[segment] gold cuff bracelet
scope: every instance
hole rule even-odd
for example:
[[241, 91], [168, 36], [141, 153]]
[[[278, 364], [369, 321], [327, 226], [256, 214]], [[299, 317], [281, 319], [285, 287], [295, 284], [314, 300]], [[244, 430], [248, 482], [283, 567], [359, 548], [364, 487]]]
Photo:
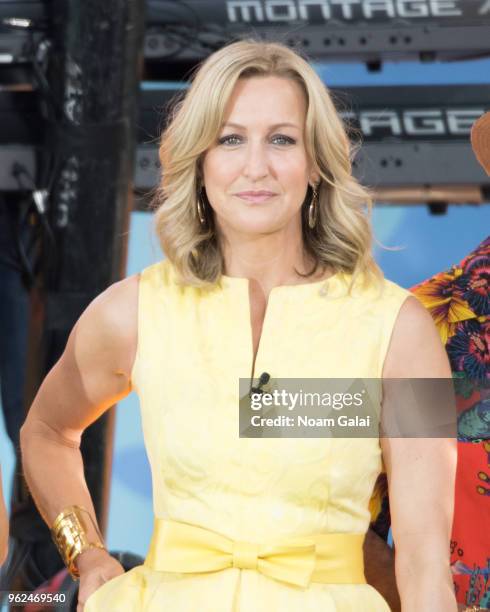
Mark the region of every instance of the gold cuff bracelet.
[[[71, 506], [64, 509], [56, 518], [51, 529], [52, 538], [69, 572], [74, 580], [79, 579], [79, 572], [75, 562], [76, 558], [84, 551], [92, 548], [106, 549], [103, 543], [103, 539], [97, 526], [91, 515], [86, 509], [79, 506]], [[98, 540], [94, 542], [90, 542], [87, 535], [88, 526], [91, 522], [98, 536]], [[88, 516], [90, 523], [86, 520]]]

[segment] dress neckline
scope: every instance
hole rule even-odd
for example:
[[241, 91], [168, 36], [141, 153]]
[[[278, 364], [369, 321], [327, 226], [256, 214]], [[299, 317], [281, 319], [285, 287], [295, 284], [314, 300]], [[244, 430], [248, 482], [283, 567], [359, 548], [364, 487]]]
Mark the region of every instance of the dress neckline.
[[[270, 290], [269, 299], [272, 294], [283, 293], [291, 298], [305, 295], [309, 292], [318, 292], [319, 295], [327, 295], [333, 289], [343, 289], [345, 285], [352, 276], [352, 273], [340, 270], [326, 278], [311, 282], [275, 286]], [[241, 294], [249, 290], [249, 277], [235, 277], [224, 274], [221, 274], [219, 279], [216, 283], [216, 288], [223, 290], [229, 290]], [[168, 258], [162, 259], [162, 264], [170, 271], [171, 277], [175, 279], [177, 275], [173, 264]]]
[[[279, 285], [275, 286], [270, 290], [270, 294], [274, 292], [283, 292], [291, 294], [317, 290], [325, 290], [332, 285], [340, 281], [342, 277], [348, 276], [346, 272], [339, 271], [326, 278], [314, 282]], [[246, 277], [234, 277], [223, 274], [221, 274], [222, 285], [229, 288], [239, 288], [248, 289], [250, 279]]]

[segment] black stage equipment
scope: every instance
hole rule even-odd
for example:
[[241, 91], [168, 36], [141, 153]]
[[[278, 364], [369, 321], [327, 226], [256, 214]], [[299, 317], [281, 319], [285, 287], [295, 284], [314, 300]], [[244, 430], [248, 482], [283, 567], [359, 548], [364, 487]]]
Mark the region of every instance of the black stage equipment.
[[[305, 51], [312, 59], [328, 61], [362, 61], [375, 70], [384, 60], [417, 59], [422, 61], [468, 59], [488, 55], [490, 51], [490, 0], [146, 0], [146, 26], [144, 50], [148, 72], [162, 79], [179, 78], [200, 61], [231, 40], [250, 34], [287, 43]], [[36, 30], [46, 25], [46, 13], [53, 0], [0, 0], [0, 63], [28, 61], [32, 40]]]
[[[42, 245], [42, 269], [32, 294], [25, 406], [29, 407], [42, 380], [63, 352], [72, 327], [90, 301], [108, 286], [125, 275], [128, 224], [131, 207], [131, 184], [134, 162], [136, 106], [142, 56], [145, 6], [143, 0], [52, 0], [52, 52], [48, 54], [44, 84], [34, 92], [0, 92], [0, 125], [8, 127], [0, 134], [0, 164], [5, 182], [1, 187], [37, 192], [44, 187], [46, 217], [55, 241]], [[63, 566], [47, 527], [38, 514], [17, 469], [11, 512], [10, 533], [13, 543], [1, 580], [0, 590], [33, 590]], [[111, 461], [114, 410], [110, 410], [84, 432], [82, 444], [86, 478], [102, 532], [106, 527]]]
[[48, 31], [48, 2], [28, 0], [18, 0], [14, 2], [10, 0], [0, 0], [0, 77], [2, 84], [7, 81], [6, 75], [10, 75], [10, 70], [3, 74], [6, 69], [32, 63], [33, 59], [38, 51], [39, 44]]
[[313, 60], [334, 61], [362, 61], [375, 70], [383, 60], [418, 59], [422, 61], [463, 59], [487, 55], [490, 51], [490, 2], [486, 0], [147, 0], [147, 28], [145, 36], [145, 56], [149, 64], [161, 62], [160, 68], [154, 66], [151, 73], [163, 79], [175, 78], [182, 75], [198, 62], [231, 40], [249, 34], [283, 42], [305, 51]]

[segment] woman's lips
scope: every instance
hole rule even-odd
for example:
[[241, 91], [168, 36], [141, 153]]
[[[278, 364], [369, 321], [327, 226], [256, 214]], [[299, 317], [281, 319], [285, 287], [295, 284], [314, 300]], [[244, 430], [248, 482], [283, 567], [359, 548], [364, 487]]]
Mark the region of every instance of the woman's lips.
[[273, 193], [263, 194], [256, 194], [258, 195], [244, 193], [242, 194], [241, 195], [240, 193], [235, 195], [241, 199], [251, 202], [261, 202], [267, 200], [268, 200], [276, 196], [278, 194]]

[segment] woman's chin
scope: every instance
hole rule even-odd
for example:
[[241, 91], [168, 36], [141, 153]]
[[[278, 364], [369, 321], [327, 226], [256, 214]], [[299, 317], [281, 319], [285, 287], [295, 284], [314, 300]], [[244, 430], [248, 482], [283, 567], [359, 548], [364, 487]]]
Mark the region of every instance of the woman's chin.
[[228, 225], [238, 232], [254, 234], [259, 233], [271, 233], [279, 230], [283, 227], [287, 225], [287, 220], [283, 218], [278, 212], [276, 208], [272, 208], [266, 209], [265, 207], [261, 209], [257, 208], [249, 208], [245, 211], [241, 211], [231, 217], [228, 218]]
[[284, 226], [277, 218], [273, 219], [269, 218], [259, 219], [253, 219], [247, 218], [246, 220], [235, 222], [233, 224], [235, 230], [241, 233], [252, 234], [268, 234], [276, 232]]

